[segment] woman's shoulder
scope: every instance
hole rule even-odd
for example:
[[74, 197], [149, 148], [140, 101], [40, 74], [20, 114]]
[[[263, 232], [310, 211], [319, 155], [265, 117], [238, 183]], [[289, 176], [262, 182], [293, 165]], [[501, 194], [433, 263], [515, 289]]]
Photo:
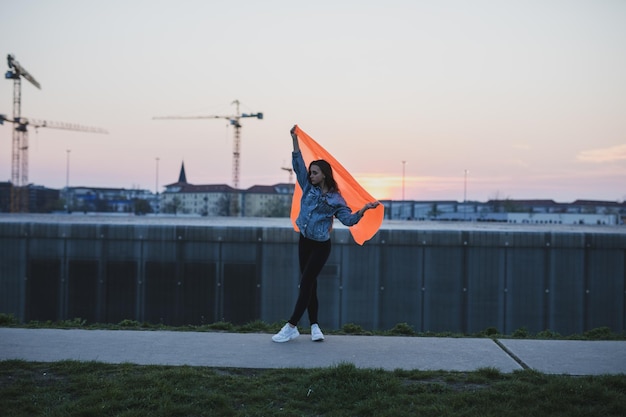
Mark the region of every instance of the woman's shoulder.
[[327, 194], [327, 198], [329, 202], [330, 203], [334, 205], [346, 205], [346, 201], [345, 200], [339, 191], [332, 191]]

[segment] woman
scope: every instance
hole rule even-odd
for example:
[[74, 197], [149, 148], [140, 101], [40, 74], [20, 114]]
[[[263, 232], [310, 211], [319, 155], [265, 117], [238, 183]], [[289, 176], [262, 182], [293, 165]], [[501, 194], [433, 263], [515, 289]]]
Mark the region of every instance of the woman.
[[359, 222], [366, 211], [377, 207], [381, 203], [377, 202], [368, 203], [355, 213], [348, 207], [340, 192], [334, 179], [331, 166], [325, 160], [318, 160], [311, 162], [307, 170], [300, 151], [298, 139], [294, 126], [291, 131], [293, 143], [292, 164], [302, 191], [300, 210], [296, 223], [300, 231], [298, 252], [300, 269], [301, 273], [299, 295], [291, 317], [279, 332], [271, 338], [276, 342], [287, 342], [299, 336], [297, 325], [303, 314], [307, 309], [311, 328], [311, 337], [313, 341], [324, 341], [324, 336], [319, 327], [318, 318], [317, 277], [328, 259], [331, 249], [330, 234], [332, 227], [334, 216], [346, 226], [352, 226]]

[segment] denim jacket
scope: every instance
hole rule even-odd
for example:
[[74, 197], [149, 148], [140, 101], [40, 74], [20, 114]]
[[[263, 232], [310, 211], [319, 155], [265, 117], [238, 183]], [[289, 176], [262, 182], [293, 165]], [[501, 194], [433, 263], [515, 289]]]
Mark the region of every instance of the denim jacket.
[[358, 212], [354, 213], [347, 205], [344, 199], [339, 192], [332, 191], [324, 194], [321, 188], [310, 183], [308, 177], [308, 170], [302, 157], [301, 152], [292, 152], [292, 164], [299, 184], [302, 190], [302, 196], [300, 204], [300, 210], [296, 223], [302, 235], [307, 238], [318, 241], [326, 241], [330, 238], [334, 216], [343, 224], [347, 226], [351, 226], [359, 222], [362, 217]]

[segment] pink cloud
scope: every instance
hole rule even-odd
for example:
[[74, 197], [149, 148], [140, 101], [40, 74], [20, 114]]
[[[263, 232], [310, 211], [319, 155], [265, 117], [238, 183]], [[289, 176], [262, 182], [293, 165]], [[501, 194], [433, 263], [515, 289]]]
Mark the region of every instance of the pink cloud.
[[623, 145], [619, 145], [606, 148], [594, 149], [582, 151], [576, 156], [579, 161], [596, 163], [613, 162], [615, 161], [626, 160], [626, 144], [621, 144]]

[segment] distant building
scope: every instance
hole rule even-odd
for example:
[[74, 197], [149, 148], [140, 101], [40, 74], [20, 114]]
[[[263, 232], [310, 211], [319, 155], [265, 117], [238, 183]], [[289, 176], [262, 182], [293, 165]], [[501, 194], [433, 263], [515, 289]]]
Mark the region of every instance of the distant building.
[[491, 200], [485, 203], [477, 202], [433, 201], [417, 201], [407, 200], [397, 201], [387, 200], [382, 202], [385, 207], [385, 218], [391, 220], [430, 220], [499, 222], [537, 224], [572, 224], [615, 225], [624, 224], [626, 216], [626, 202], [619, 203], [613, 202], [578, 200], [573, 203], [558, 203], [551, 200]]
[[[59, 190], [47, 188], [46, 187], [30, 184], [27, 186], [28, 204], [28, 212], [35, 213], [42, 213], [49, 212], [55, 209], [59, 204], [60, 195]], [[11, 212], [11, 194], [13, 187], [11, 182], [0, 182], [0, 212]]]
[[161, 194], [160, 205], [162, 213], [179, 214], [193, 214], [205, 216], [228, 216], [232, 197], [239, 201], [240, 196], [235, 189], [225, 184], [211, 185], [196, 185], [177, 182], [165, 186], [165, 191]]
[[507, 213], [507, 222], [520, 224], [555, 224], [578, 225], [615, 225], [620, 224], [620, 217], [616, 215], [610, 214], [574, 213]]
[[[164, 192], [156, 194], [144, 189], [81, 187], [71, 187], [58, 190], [32, 185], [28, 186], [29, 212], [49, 212], [61, 210], [71, 212], [104, 212], [144, 214], [148, 213], [205, 216], [270, 217], [289, 217], [295, 184], [289, 183], [280, 183], [273, 185], [256, 185], [244, 190], [237, 189], [225, 184], [213, 184], [195, 185], [188, 182], [183, 162], [177, 182], [164, 186]], [[552, 200], [541, 199], [533, 200], [496, 199], [485, 202], [470, 201], [460, 202], [452, 200], [382, 200], [385, 210], [385, 219], [419, 221], [432, 220], [447, 221], [502, 222], [521, 224], [576, 224], [599, 225], [622, 225], [626, 223], [626, 202], [619, 202], [588, 200], [577, 200], [572, 203], [559, 203]], [[10, 212], [12, 186], [10, 182], [0, 182], [0, 212]]]
[[140, 189], [110, 188], [88, 187], [81, 186], [77, 187], [67, 187], [61, 190], [61, 197], [65, 202], [64, 210], [70, 212], [74, 211], [89, 212], [137, 213], [138, 214], [143, 214], [154, 211], [153, 206], [157, 204], [156, 196], [148, 190]]
[[10, 212], [11, 197], [11, 193], [12, 185], [10, 182], [0, 182], [0, 213], [6, 212]]
[[183, 162], [180, 172], [178, 181], [165, 186], [165, 190], [161, 195], [161, 209], [162, 213], [183, 214], [192, 214], [206, 216], [274, 217], [289, 217], [294, 184], [278, 184], [271, 186], [254, 186], [246, 190], [239, 190], [225, 184], [205, 185], [196, 185], [188, 183]]
[[60, 205], [60, 191], [56, 189], [52, 189], [42, 186], [30, 184], [28, 187], [29, 203], [29, 212], [44, 213], [52, 211]]
[[290, 213], [292, 200], [294, 189], [294, 184], [289, 184], [281, 183], [276, 185], [266, 186], [254, 186], [244, 191], [242, 205], [243, 210], [242, 215], [249, 217], [288, 217]]

